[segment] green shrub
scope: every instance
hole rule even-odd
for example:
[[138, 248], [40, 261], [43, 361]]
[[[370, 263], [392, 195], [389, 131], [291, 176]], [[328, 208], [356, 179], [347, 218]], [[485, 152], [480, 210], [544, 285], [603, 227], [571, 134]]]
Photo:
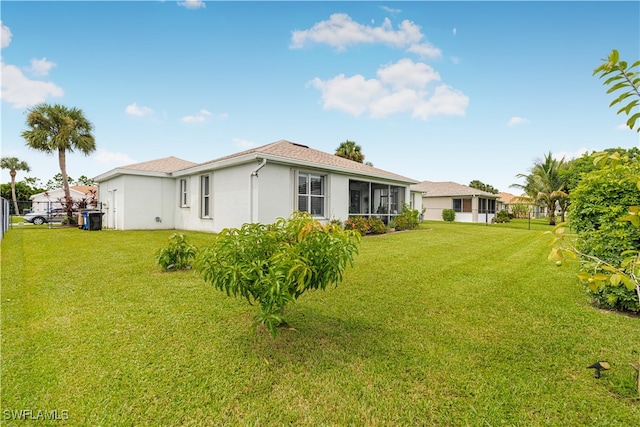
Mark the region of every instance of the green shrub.
[[239, 229], [225, 229], [215, 236], [214, 242], [200, 252], [196, 265], [204, 280], [230, 295], [244, 297], [250, 304], [259, 303], [260, 309], [253, 325], [264, 324], [274, 336], [278, 325], [285, 323], [284, 308], [289, 301], [294, 301], [309, 289], [325, 289], [327, 285], [336, 284], [343, 280], [343, 274], [348, 265], [353, 265], [353, 257], [358, 251], [359, 234], [352, 230], [344, 230], [336, 224], [322, 225], [307, 212], [296, 212], [288, 219], [280, 219], [272, 224], [245, 224]]
[[359, 232], [361, 236], [366, 235], [369, 231], [370, 224], [367, 218], [360, 216], [352, 216], [347, 219], [344, 224], [344, 228], [347, 230], [354, 230]]
[[443, 220], [449, 222], [453, 222], [455, 219], [455, 211], [452, 209], [444, 209], [442, 212], [442, 216]]
[[511, 216], [506, 210], [502, 210], [496, 213], [496, 214], [492, 220], [493, 223], [506, 223], [510, 222], [511, 218]]
[[512, 217], [519, 218], [528, 218], [530, 213], [530, 206], [524, 203], [519, 202], [512, 205], [511, 208], [512, 213]]
[[386, 226], [380, 218], [374, 217], [372, 217], [367, 220], [368, 226], [368, 232], [372, 234], [383, 234], [387, 232], [387, 228]]
[[410, 207], [407, 203], [403, 203], [403, 207], [402, 211], [398, 216], [394, 217], [394, 228], [398, 231], [414, 229], [418, 227], [420, 221], [418, 216], [420, 215], [419, 211]]
[[161, 266], [164, 271], [172, 270], [191, 269], [191, 262], [195, 260], [197, 251], [195, 246], [190, 245], [184, 235], [179, 233], [175, 233], [170, 236], [168, 247], [159, 249], [156, 254], [156, 262]]
[[[640, 228], [619, 219], [628, 213], [630, 206], [640, 205], [640, 188], [628, 177], [640, 174], [640, 165], [635, 163], [614, 166], [591, 172], [583, 177], [579, 184], [570, 194], [571, 204], [568, 212], [572, 229], [578, 233], [576, 247], [581, 252], [613, 265], [619, 265], [622, 261], [625, 251], [636, 250], [640, 247]], [[640, 305], [635, 290], [627, 288], [619, 283], [615, 285], [610, 281], [598, 281], [598, 287], [586, 285], [588, 291], [599, 306], [610, 309], [621, 310], [640, 311]], [[591, 273], [601, 271], [601, 262], [588, 260], [583, 263], [582, 271]]]

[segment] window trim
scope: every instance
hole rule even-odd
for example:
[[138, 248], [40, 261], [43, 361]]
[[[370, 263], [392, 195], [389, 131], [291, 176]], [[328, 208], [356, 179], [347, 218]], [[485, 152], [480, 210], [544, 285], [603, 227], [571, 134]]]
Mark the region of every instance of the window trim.
[[189, 205], [188, 188], [188, 182], [186, 178], [181, 178], [179, 181], [179, 206], [182, 207], [188, 207]]
[[[200, 176], [200, 218], [207, 219], [212, 219], [212, 174], [204, 174]], [[206, 192], [205, 194], [205, 180], [206, 182]]]
[[[452, 199], [452, 209], [457, 213], [472, 213], [473, 209], [473, 207], [472, 198], [459, 197], [455, 197], [453, 198]], [[468, 201], [468, 210], [465, 211], [465, 200]], [[460, 206], [458, 209], [456, 206], [456, 201], [460, 201]]]
[[[303, 211], [313, 214], [311, 215], [315, 218], [326, 218], [328, 195], [328, 175], [319, 172], [297, 171], [296, 176], [296, 191], [295, 206], [296, 210], [301, 211], [300, 206], [300, 197], [306, 198], [307, 209]], [[311, 177], [320, 178], [322, 195], [313, 195], [311, 189]], [[322, 211], [319, 215], [311, 213], [312, 200], [315, 199], [322, 199]], [[300, 177], [306, 177], [307, 183], [306, 181], [307, 193], [300, 193]]]

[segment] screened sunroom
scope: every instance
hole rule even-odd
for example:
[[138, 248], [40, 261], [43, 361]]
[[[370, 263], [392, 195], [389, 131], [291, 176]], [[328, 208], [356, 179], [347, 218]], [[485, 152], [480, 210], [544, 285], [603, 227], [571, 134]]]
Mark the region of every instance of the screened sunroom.
[[349, 187], [350, 204], [349, 209], [349, 216], [377, 217], [382, 220], [385, 224], [389, 224], [393, 217], [401, 213], [403, 205], [406, 201], [406, 187], [372, 182], [353, 180], [349, 180]]

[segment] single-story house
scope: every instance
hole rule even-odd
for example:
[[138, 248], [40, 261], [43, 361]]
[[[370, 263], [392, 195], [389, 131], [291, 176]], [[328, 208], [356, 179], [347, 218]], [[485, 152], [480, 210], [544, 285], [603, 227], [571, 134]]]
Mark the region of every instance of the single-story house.
[[[64, 188], [58, 188], [32, 195], [30, 199], [32, 203], [32, 210], [36, 212], [44, 212], [50, 209], [62, 207], [65, 197]], [[69, 186], [70, 191], [70, 195], [75, 204], [81, 206], [74, 206], [83, 208], [96, 206], [98, 198], [97, 193], [98, 187], [94, 186], [78, 185]]]
[[[499, 203], [498, 210], [504, 210], [519, 217], [525, 218], [529, 217], [534, 218], [539, 218], [547, 216], [547, 208], [531, 200], [531, 198], [524, 195], [518, 196], [508, 193], [501, 192], [497, 194], [501, 197], [499, 197]], [[522, 209], [514, 209], [518, 205], [523, 205], [524, 210]]]
[[475, 223], [482, 222], [490, 223], [496, 212], [496, 202], [499, 197], [498, 195], [453, 182], [441, 182], [423, 181], [411, 187], [412, 191], [416, 191], [422, 193], [422, 207], [424, 210], [424, 219], [433, 220], [443, 220], [442, 213], [443, 209], [453, 209], [455, 212], [455, 221], [460, 222], [471, 222]]
[[105, 213], [103, 227], [114, 229], [178, 229], [217, 232], [225, 228], [239, 227], [246, 223], [270, 223], [281, 217], [287, 218], [294, 211], [307, 211], [320, 221], [345, 220], [350, 216], [377, 216], [387, 223], [402, 210], [404, 203], [421, 210], [421, 196], [409, 188], [418, 182], [406, 177], [310, 148], [304, 145], [283, 140], [203, 163], [194, 163], [174, 157], [170, 157], [117, 168], [93, 178], [99, 187], [99, 200]]

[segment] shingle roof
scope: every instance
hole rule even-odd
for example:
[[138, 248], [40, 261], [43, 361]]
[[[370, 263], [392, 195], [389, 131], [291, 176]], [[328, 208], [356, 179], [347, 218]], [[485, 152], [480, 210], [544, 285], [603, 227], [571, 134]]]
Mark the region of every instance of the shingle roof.
[[171, 173], [180, 170], [195, 166], [198, 164], [172, 156], [168, 157], [129, 165], [120, 167], [121, 169], [136, 170], [143, 171]]
[[98, 188], [99, 187], [94, 186], [80, 185], [74, 185], [69, 187], [86, 195], [93, 191], [93, 192], [97, 192]]
[[284, 140], [281, 140], [276, 142], [247, 150], [200, 164], [199, 166], [215, 163], [253, 154], [278, 158], [283, 160], [287, 159], [299, 162], [306, 162], [328, 167], [332, 169], [341, 169], [366, 175], [373, 175], [406, 182], [417, 182], [413, 179], [357, 162], [324, 152], [310, 148], [307, 146]]
[[473, 195], [480, 196], [486, 196], [494, 198], [498, 198], [498, 195], [494, 194], [450, 181], [446, 182], [438, 182], [424, 181], [411, 187], [412, 190], [424, 192], [426, 197], [460, 196], [469, 196]]
[[511, 203], [515, 201], [518, 197], [510, 193], [502, 192], [501, 191], [498, 195], [500, 200], [505, 203]]

